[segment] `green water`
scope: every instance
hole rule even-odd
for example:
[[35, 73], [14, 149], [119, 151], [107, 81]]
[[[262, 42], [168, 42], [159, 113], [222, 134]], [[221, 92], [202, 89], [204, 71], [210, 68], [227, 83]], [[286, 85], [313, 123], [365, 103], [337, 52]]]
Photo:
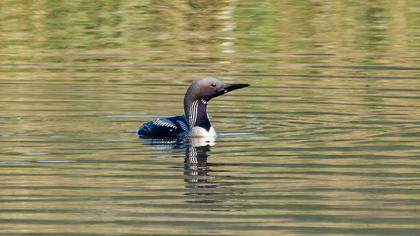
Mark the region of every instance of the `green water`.
[[[154, 1], [102, 1], [4, 0], [0, 5], [0, 235], [80, 235], [396, 235], [420, 235], [420, 2], [415, 0], [375, 1], [252, 1], [248, 0]], [[156, 117], [183, 114], [183, 96], [189, 83], [203, 75], [215, 75], [228, 82], [248, 83], [252, 86], [212, 100], [208, 107], [212, 123], [220, 135], [212, 147], [186, 146], [172, 140], [139, 139], [135, 133], [139, 125]]]

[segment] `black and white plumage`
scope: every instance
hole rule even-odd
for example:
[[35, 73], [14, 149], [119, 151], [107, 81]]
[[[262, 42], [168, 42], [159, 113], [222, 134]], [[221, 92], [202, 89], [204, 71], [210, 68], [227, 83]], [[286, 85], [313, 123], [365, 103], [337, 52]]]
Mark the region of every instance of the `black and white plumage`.
[[149, 121], [142, 125], [138, 131], [138, 135], [145, 136], [156, 136], [175, 137], [183, 133], [188, 133], [189, 129], [188, 123], [184, 116], [174, 116], [176, 117], [159, 118], [153, 121]]
[[195, 136], [199, 137], [208, 136], [216, 137], [216, 133], [210, 122], [207, 112], [207, 103], [213, 98], [222, 95], [231, 91], [249, 86], [249, 84], [226, 84], [215, 77], [207, 76], [200, 79], [193, 81], [189, 87], [184, 97], [184, 116], [177, 116], [165, 118], [159, 118], [153, 121], [147, 122], [140, 127], [137, 133], [141, 136], [170, 137], [177, 137], [183, 135]]

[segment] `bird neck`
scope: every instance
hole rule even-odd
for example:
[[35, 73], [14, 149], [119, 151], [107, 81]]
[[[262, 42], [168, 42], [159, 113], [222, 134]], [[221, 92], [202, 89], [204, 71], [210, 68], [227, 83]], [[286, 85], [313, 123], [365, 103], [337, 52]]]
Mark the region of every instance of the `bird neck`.
[[208, 116], [207, 111], [207, 103], [208, 102], [203, 99], [193, 99], [192, 97], [186, 96], [184, 100], [184, 109], [186, 118], [191, 129], [197, 126], [205, 129], [208, 131], [210, 130], [211, 126]]

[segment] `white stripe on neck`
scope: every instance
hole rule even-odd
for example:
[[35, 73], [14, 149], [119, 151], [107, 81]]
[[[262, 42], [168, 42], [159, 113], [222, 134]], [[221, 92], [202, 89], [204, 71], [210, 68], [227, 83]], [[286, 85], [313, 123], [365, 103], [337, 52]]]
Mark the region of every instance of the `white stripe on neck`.
[[189, 112], [190, 113], [189, 116], [189, 123], [190, 127], [193, 127], [196, 121], [197, 117], [198, 113], [197, 115], [198, 105], [198, 100], [194, 100], [196, 101], [193, 101], [190, 107]]

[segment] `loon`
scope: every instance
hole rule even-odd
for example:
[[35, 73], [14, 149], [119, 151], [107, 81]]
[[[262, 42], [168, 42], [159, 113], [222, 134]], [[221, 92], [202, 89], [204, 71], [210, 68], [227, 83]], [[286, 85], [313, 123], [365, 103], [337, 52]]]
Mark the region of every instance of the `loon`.
[[159, 118], [155, 120], [144, 123], [137, 132], [138, 136], [161, 137], [177, 137], [185, 135], [192, 137], [215, 137], [216, 135], [215, 129], [212, 127], [207, 112], [207, 104], [211, 99], [237, 89], [243, 88], [249, 86], [249, 84], [227, 84], [216, 78], [211, 76], [206, 76], [194, 81], [193, 81], [187, 90], [184, 99], [184, 115], [165, 118]]

